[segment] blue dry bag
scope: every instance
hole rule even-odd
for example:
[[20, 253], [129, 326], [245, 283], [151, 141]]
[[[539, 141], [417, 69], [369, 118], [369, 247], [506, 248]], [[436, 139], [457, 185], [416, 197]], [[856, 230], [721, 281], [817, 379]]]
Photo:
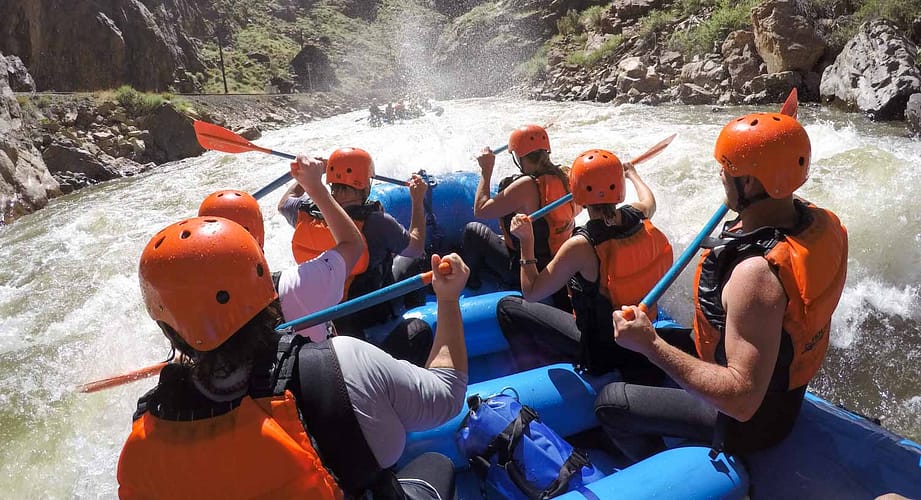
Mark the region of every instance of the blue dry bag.
[[548, 499], [579, 488], [584, 485], [601, 478], [603, 474], [592, 466], [584, 453], [576, 450], [540, 420], [536, 412], [518, 401], [517, 393], [513, 396], [503, 394], [511, 388], [507, 388], [483, 400], [478, 394], [467, 399], [469, 411], [456, 435], [459, 448], [480, 478], [487, 490], [492, 490], [502, 498], [527, 500]]

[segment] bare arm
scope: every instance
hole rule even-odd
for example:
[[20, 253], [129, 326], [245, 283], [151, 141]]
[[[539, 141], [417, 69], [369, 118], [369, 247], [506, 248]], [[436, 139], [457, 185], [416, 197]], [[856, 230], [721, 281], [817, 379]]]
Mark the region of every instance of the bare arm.
[[290, 186], [280, 199], [277, 205], [277, 210], [281, 213], [284, 203], [290, 198], [298, 198], [304, 194], [304, 190], [300, 183], [296, 182], [291, 186]]
[[633, 207], [639, 210], [644, 214], [646, 218], [650, 218], [654, 215], [656, 208], [656, 203], [654, 195], [651, 190], [640, 177], [631, 163], [625, 162], [624, 167], [625, 177], [632, 182], [637, 192], [638, 197], [638, 201], [631, 203]]
[[[590, 244], [582, 237], [570, 237], [562, 246], [553, 259], [543, 271], [538, 272], [536, 263], [532, 263], [521, 265], [520, 270], [521, 288], [524, 299], [532, 302], [541, 300], [551, 295], [564, 286], [574, 274], [585, 271], [586, 267], [593, 265], [597, 266], [597, 258]], [[530, 219], [525, 214], [519, 214], [514, 217], [511, 224], [511, 232], [519, 238], [522, 260], [535, 260], [533, 229]]]
[[468, 373], [468, 364], [462, 317], [459, 304], [459, 296], [469, 276], [469, 270], [461, 258], [456, 254], [449, 254], [443, 259], [451, 264], [451, 273], [443, 276], [437, 271], [442, 259], [437, 255], [433, 255], [431, 262], [434, 273], [432, 284], [437, 296], [437, 315], [438, 321], [434, 342], [425, 368], [452, 368], [464, 373]]
[[349, 273], [367, 247], [357, 227], [341, 206], [334, 200], [322, 180], [322, 176], [325, 170], [324, 162], [316, 159], [299, 156], [296, 162], [291, 164], [291, 175], [295, 178], [319, 209], [328, 225], [336, 245], [333, 249], [342, 256]]
[[638, 317], [631, 322], [624, 321], [621, 310], [614, 313], [615, 338], [619, 344], [641, 353], [667, 373], [686, 390], [696, 395], [726, 414], [742, 422], [751, 418], [763, 401], [778, 356], [786, 296], [778, 279], [771, 271], [766, 260], [757, 257], [747, 259], [736, 266], [723, 291], [723, 303], [727, 313], [725, 346], [727, 365], [723, 366], [698, 359], [668, 344], [657, 336], [648, 319], [638, 308], [633, 308]]
[[424, 206], [424, 200], [428, 187], [425, 181], [419, 175], [413, 175], [409, 183], [410, 194], [412, 203], [412, 211], [409, 232], [409, 245], [399, 254], [405, 257], [415, 258], [423, 256], [425, 252], [426, 230], [426, 226]]

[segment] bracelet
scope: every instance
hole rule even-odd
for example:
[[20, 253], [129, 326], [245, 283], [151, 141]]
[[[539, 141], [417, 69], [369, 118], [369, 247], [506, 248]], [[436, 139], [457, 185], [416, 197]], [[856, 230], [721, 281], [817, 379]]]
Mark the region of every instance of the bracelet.
[[522, 267], [523, 266], [530, 264], [537, 264], [537, 259], [520, 259], [519, 263]]

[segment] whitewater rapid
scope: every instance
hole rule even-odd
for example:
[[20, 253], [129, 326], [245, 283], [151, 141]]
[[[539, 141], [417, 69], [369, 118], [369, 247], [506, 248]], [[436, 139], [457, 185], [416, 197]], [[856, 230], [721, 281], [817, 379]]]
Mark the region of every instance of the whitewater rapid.
[[[266, 155], [206, 153], [202, 156], [166, 165], [146, 174], [105, 183], [53, 200], [48, 207], [0, 229], [0, 489], [7, 498], [115, 498], [118, 453], [129, 431], [136, 399], [156, 383], [151, 379], [90, 395], [75, 393], [74, 385], [153, 364], [168, 356], [167, 342], [143, 309], [137, 281], [137, 262], [143, 245], [160, 227], [194, 214], [201, 199], [218, 188], [256, 190], [288, 169], [284, 160]], [[810, 389], [833, 402], [883, 420], [885, 427], [917, 440], [921, 439], [921, 232], [921, 144], [906, 137], [902, 124], [881, 124], [818, 107], [802, 106], [799, 115], [814, 143], [811, 177], [798, 194], [838, 213], [850, 235], [849, 280], [834, 318], [828, 359]], [[628, 159], [673, 133], [679, 134], [665, 152], [637, 168], [657, 196], [658, 210], [654, 219], [680, 253], [723, 200], [712, 148], [720, 128], [732, 117], [762, 108], [653, 107], [479, 99], [442, 102], [444, 114], [371, 129], [360, 111], [268, 133], [256, 142], [275, 150], [325, 156], [339, 146], [359, 146], [372, 153], [380, 174], [402, 178], [421, 168], [433, 174], [477, 169], [473, 156], [481, 147], [503, 145], [513, 127], [526, 123], [551, 124], [552, 159], [565, 165], [586, 148], [606, 148]], [[282, 189], [260, 201], [266, 220], [266, 253], [272, 269], [292, 265], [289, 226], [274, 208]], [[682, 322], [690, 321], [691, 274], [688, 270], [672, 287], [661, 303]], [[508, 155], [499, 155], [496, 178], [515, 172]]]

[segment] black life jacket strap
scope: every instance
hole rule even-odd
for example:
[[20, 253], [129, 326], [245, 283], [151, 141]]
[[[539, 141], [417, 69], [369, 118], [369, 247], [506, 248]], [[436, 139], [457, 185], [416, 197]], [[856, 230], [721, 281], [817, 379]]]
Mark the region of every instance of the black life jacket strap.
[[354, 413], [337, 357], [330, 342], [305, 344], [299, 351], [297, 358], [297, 374], [294, 380], [299, 395], [298, 403], [302, 419], [310, 435], [316, 442], [318, 451], [324, 464], [337, 476], [339, 486], [348, 494], [359, 496], [379, 483], [381, 474], [390, 471], [382, 471], [362, 432]]

